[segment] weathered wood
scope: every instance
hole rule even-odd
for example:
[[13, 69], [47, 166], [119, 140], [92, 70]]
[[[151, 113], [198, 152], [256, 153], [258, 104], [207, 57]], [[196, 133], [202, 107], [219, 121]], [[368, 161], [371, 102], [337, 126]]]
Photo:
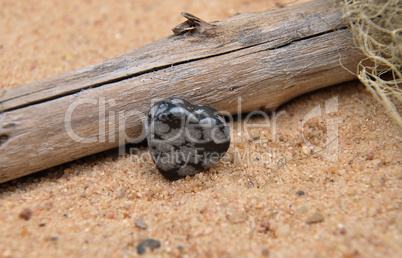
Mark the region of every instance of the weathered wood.
[[128, 141], [143, 139], [142, 122], [153, 100], [175, 96], [197, 103], [209, 105], [228, 114], [238, 113], [237, 100], [241, 97], [242, 113], [266, 107], [272, 109], [285, 102], [304, 93], [356, 78], [340, 65], [353, 68], [360, 59], [360, 53], [354, 50], [351, 35], [341, 19], [341, 14], [333, 1], [323, 0], [287, 8], [259, 13], [247, 13], [234, 16], [222, 22], [206, 23], [185, 23], [175, 29], [175, 34], [105, 62], [37, 82], [7, 90], [0, 94], [1, 121], [0, 128], [0, 183], [88, 155], [116, 147]]

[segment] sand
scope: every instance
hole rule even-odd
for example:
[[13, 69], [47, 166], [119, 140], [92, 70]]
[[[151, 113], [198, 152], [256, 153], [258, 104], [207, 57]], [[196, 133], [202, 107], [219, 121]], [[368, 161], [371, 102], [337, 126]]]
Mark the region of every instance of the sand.
[[[154, 251], [146, 250], [145, 256], [182, 257], [396, 257], [402, 256], [401, 169], [401, 130], [359, 82], [355, 81], [331, 87], [298, 97], [265, 116], [242, 117], [231, 124], [232, 144], [225, 158], [209, 170], [192, 177], [170, 182], [160, 175], [151, 160], [145, 144], [128, 146], [138, 155], [118, 155], [117, 149], [97, 154], [0, 185], [0, 257], [115, 257], [138, 256], [137, 248], [141, 241], [152, 238], [161, 244]], [[183, 21], [180, 11], [188, 11], [208, 21], [224, 19], [236, 13], [268, 10], [286, 5], [286, 1], [181, 1], [78, 1], [54, 1], [2, 0], [0, 4], [0, 16], [1, 90], [42, 79], [103, 61], [171, 34], [171, 28]]]

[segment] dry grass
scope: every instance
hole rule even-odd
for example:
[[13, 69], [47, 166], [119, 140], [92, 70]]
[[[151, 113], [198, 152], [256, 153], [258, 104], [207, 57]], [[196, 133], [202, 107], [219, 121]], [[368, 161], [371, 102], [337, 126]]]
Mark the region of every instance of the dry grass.
[[[400, 113], [402, 101], [402, 92], [400, 87], [402, 80], [402, 8], [399, 0], [381, 0], [377, 1], [369, 0], [345, 0], [343, 5], [344, 17], [347, 21], [352, 31], [355, 44], [361, 49], [367, 58], [360, 61], [356, 74], [360, 80], [380, 103], [388, 110], [391, 117], [395, 119], [400, 126], [402, 126], [402, 121]], [[383, 76], [388, 73], [392, 76]]]

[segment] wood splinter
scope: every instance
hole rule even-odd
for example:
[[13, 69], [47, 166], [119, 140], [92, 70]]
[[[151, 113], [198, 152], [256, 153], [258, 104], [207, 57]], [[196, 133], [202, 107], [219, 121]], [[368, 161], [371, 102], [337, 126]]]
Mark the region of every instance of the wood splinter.
[[191, 14], [184, 12], [180, 14], [188, 20], [178, 25], [172, 29], [172, 30], [175, 35], [182, 35], [188, 32], [191, 32], [203, 34], [204, 32], [205, 31], [210, 29], [214, 27], [216, 27], [216, 25], [206, 22], [199, 18]]

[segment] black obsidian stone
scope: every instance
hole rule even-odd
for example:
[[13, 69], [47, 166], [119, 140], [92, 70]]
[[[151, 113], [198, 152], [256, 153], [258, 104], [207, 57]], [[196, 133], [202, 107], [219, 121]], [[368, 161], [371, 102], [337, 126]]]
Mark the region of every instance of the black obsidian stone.
[[177, 98], [170, 98], [158, 102], [152, 106], [148, 113], [146, 125], [147, 138], [148, 146], [154, 162], [159, 171], [168, 179], [178, 179], [189, 175], [193, 175], [207, 169], [219, 161], [229, 148], [230, 142], [230, 134], [225, 120], [219, 112], [213, 108], [201, 105], [193, 105], [183, 99]]

